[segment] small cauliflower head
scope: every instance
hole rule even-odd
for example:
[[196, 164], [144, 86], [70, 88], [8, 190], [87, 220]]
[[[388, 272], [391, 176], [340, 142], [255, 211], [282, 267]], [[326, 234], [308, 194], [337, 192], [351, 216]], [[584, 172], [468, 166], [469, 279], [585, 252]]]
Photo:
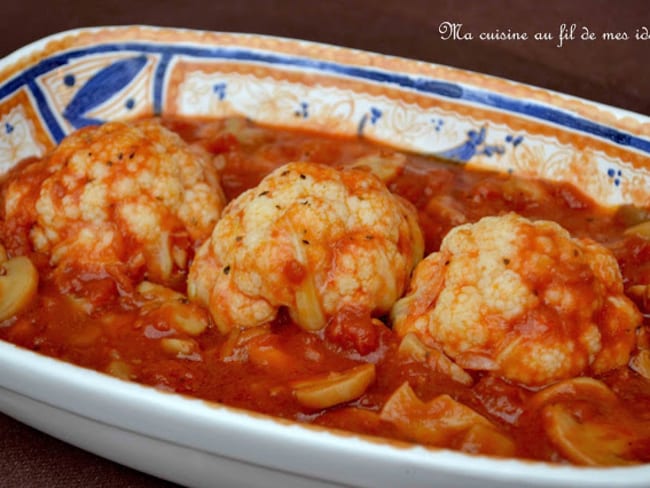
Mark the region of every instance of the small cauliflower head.
[[573, 239], [565, 229], [550, 221], [531, 221], [512, 213], [501, 216], [483, 218], [479, 222], [456, 227], [444, 238], [439, 252], [430, 254], [417, 266], [407, 295], [396, 303], [391, 312], [394, 329], [401, 337], [412, 331], [426, 342], [440, 349], [464, 369], [488, 370], [524, 385], [537, 386], [587, 373], [600, 373], [626, 364], [634, 344], [635, 330], [642, 320], [639, 312], [623, 292], [622, 278], [615, 258], [609, 250], [588, 239]]
[[84, 128], [66, 137], [51, 154], [8, 184], [5, 190], [5, 220], [30, 224], [29, 240], [35, 250], [50, 255], [52, 266], [65, 267], [67, 262], [83, 269], [100, 269], [130, 275], [144, 272], [150, 280], [165, 283], [177, 282], [186, 272], [193, 248], [208, 238], [225, 204], [217, 173], [205, 155], [192, 148], [155, 120], [128, 123], [116, 122]]
[[293, 162], [280, 167], [266, 177], [258, 186], [243, 193], [227, 206], [210, 239], [199, 249], [188, 278], [188, 296], [209, 308], [216, 323], [223, 334], [236, 327], [251, 327], [274, 320], [280, 307], [286, 307], [293, 321], [306, 330], [316, 331], [327, 325], [328, 320], [348, 306], [375, 315], [386, 313], [405, 290], [410, 272], [423, 255], [423, 241], [415, 209], [408, 203], [390, 192], [377, 177], [366, 171], [354, 169], [339, 170], [325, 165], [305, 162]]

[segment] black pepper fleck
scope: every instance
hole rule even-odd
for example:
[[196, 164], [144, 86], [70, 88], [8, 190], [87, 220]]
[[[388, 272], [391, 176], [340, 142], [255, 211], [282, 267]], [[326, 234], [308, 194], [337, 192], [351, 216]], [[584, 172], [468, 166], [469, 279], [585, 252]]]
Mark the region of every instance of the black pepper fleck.
[[223, 268], [223, 273], [226, 275], [228, 275], [230, 271], [231, 268], [230, 265], [228, 265]]
[[510, 259], [508, 258], [503, 258], [503, 262], [506, 266], [507, 265], [510, 263]]
[[258, 197], [264, 196], [269, 194], [269, 191], [263, 191], [257, 195], [260, 196]]
[[304, 179], [302, 180], [306, 179], [306, 176], [304, 174], [300, 174], [300, 179]]
[[303, 244], [309, 245], [310, 244], [308, 240], [304, 239], [302, 240]]

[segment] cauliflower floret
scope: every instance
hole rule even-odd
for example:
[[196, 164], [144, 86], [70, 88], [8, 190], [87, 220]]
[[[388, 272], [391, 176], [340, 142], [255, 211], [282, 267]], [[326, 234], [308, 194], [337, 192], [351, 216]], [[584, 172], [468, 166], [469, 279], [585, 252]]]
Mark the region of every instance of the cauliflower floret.
[[328, 320], [347, 307], [364, 310], [371, 314], [385, 314], [405, 290], [411, 270], [422, 257], [423, 242], [414, 207], [392, 193], [373, 175], [366, 171], [351, 169], [339, 170], [315, 163], [295, 162], [276, 169], [256, 187], [242, 194], [227, 206], [211, 237], [198, 251], [188, 277], [188, 296], [209, 308], [219, 329], [224, 333], [236, 327], [251, 327], [273, 320], [280, 307], [286, 307], [295, 323], [308, 330], [324, 328]]
[[149, 279], [164, 283], [172, 283], [185, 273], [194, 247], [208, 238], [225, 203], [216, 171], [205, 156], [184, 143], [178, 136], [161, 126], [159, 122], [151, 120], [128, 123], [116, 122], [82, 129], [68, 136], [49, 156], [10, 181], [4, 192], [4, 216], [7, 224], [30, 229], [27, 239], [35, 250], [51, 256], [51, 265], [65, 269], [66, 263], [92, 271], [109, 269], [109, 273], [133, 275], [146, 271]]
[[497, 217], [487, 217], [474, 224], [466, 224], [455, 228], [444, 238], [439, 252], [431, 254], [416, 267], [408, 294], [394, 305], [391, 314], [394, 328], [400, 336], [414, 331], [426, 342], [442, 350], [459, 365], [467, 369], [490, 370], [519, 383], [534, 386], [590, 372], [600, 373], [626, 364], [634, 342], [634, 332], [641, 320], [639, 312], [623, 292], [622, 279], [615, 258], [606, 248], [589, 240], [572, 238], [567, 231], [555, 223], [547, 221], [532, 222], [513, 213]]

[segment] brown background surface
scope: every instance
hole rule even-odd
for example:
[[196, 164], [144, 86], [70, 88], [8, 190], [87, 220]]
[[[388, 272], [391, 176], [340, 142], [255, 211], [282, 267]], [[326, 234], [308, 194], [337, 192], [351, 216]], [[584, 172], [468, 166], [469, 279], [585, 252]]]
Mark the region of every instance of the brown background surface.
[[[47, 1], [43, 0], [13, 0], [4, 3], [1, 14], [0, 57], [41, 37], [64, 30], [84, 26], [128, 24], [144, 24], [239, 32], [253, 32], [306, 39], [424, 60], [496, 75], [548, 88], [650, 115], [650, 41], [638, 41], [633, 38], [636, 29], [650, 25], [650, 4], [644, 0], [612, 1], [597, 0], [493, 1], [358, 0], [354, 1], [241, 0], [224, 2], [217, 0], [106, 0], [96, 3], [86, 0]], [[147, 487], [172, 485], [102, 459], [49, 437], [0, 414], [0, 486], [7, 487]], [[587, 27], [599, 37], [604, 31], [627, 32], [633, 39], [626, 41], [568, 41], [563, 48], [556, 47], [557, 41], [479, 41], [478, 33], [495, 31], [550, 32], [556, 37], [562, 23]], [[462, 22], [464, 31], [474, 33], [474, 41], [443, 41], [437, 29], [442, 21]]]

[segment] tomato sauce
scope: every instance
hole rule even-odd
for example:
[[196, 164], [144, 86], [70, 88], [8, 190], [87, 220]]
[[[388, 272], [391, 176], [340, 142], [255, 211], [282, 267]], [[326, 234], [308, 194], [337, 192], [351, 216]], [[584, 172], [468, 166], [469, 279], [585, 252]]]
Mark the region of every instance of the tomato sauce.
[[[579, 420], [616, 433], [617, 427], [603, 422], [604, 417], [623, 419], [619, 428], [640, 431], [620, 458], [596, 458], [595, 464], [612, 464], [650, 462], [650, 381], [626, 366], [598, 377], [619, 399], [604, 406], [589, 400], [577, 386], [572, 394], [559, 392], [552, 409], [545, 409], [532, 400], [539, 391], [509, 382], [490, 373], [470, 372], [471, 384], [455, 381], [424, 362], [397, 353], [401, 341], [391, 330], [386, 316], [372, 322], [350, 310], [336, 317], [324, 330], [312, 334], [295, 326], [285, 312], [264, 328], [221, 334], [214, 325], [188, 340], [174, 324], [177, 307], [191, 307], [185, 300], [144, 304], [134, 291], [137, 282], [128, 287], [114, 281], [109, 274], [86, 276], [72, 266], [63, 273], [53, 273], [46, 256], [31, 251], [27, 242], [28, 229], [15, 222], [3, 224], [1, 239], [10, 250], [27, 254], [39, 270], [40, 280], [37, 299], [28, 309], [0, 324], [0, 338], [43, 354], [154, 387], [288, 419], [377, 436], [475, 452], [557, 462], [580, 462], [580, 457], [553, 441], [548, 425], [568, 410]], [[454, 226], [511, 211], [530, 218], [555, 220], [575, 236], [592, 238], [613, 250], [623, 274], [625, 289], [650, 283], [650, 240], [625, 232], [630, 226], [648, 219], [646, 211], [629, 207], [616, 212], [602, 208], [571, 185], [466, 168], [419, 155], [406, 154], [406, 167], [389, 185], [389, 189], [415, 204], [425, 239], [426, 254], [437, 251], [445, 234]], [[257, 184], [266, 174], [286, 162], [300, 160], [340, 166], [369, 155], [387, 157], [397, 152], [362, 139], [333, 137], [314, 133], [257, 126], [244, 120], [217, 121], [168, 119], [163, 122], [189, 143], [203, 148], [212, 154], [228, 201]], [[480, 422], [472, 435], [455, 432], [437, 438], [423, 418], [407, 429], [379, 414], [390, 397], [406, 381], [421, 401], [420, 410], [429, 411], [436, 405], [431, 401], [445, 394], [485, 418], [500, 436], [486, 435]], [[376, 365], [376, 378], [356, 400], [322, 409], [309, 409], [295, 399], [295, 381], [344, 371], [366, 362]], [[650, 342], [647, 296], [632, 296], [645, 316], [638, 343]], [[296, 280], [306, 271], [289, 262], [285, 270], [289, 280]], [[187, 340], [182, 347], [170, 341], [160, 348], [161, 341], [176, 338]], [[184, 311], [206, 318], [208, 312], [188, 308]], [[512, 442], [512, 448], [489, 447]], [[24, 163], [4, 180], [26, 168]]]

